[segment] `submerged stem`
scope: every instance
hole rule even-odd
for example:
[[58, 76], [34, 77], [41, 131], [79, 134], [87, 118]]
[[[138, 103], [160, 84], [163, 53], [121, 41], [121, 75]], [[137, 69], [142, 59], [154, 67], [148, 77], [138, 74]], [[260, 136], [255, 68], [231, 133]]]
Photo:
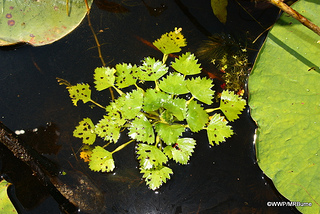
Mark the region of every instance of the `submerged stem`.
[[[103, 67], [106, 67], [106, 64], [103, 58], [101, 50], [101, 46], [98, 39], [96, 34], [92, 26], [90, 16], [89, 17], [90, 10], [87, 0], [85, 0], [86, 8], [87, 8], [87, 12], [88, 26], [90, 27], [90, 31], [91, 30], [95, 40], [97, 46], [98, 52], [99, 57], [102, 63]], [[109, 88], [109, 89], [111, 96], [112, 100], [116, 99], [114, 98], [114, 94], [112, 88]]]
[[66, 11], [68, 17], [69, 15], [69, 0], [66, 0]]

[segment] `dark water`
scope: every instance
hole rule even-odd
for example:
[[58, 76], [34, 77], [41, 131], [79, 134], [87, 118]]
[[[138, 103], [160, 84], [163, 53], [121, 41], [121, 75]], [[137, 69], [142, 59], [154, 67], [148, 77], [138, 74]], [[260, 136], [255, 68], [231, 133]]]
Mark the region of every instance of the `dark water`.
[[[79, 104], [78, 107], [73, 107], [65, 87], [57, 85], [56, 76], [65, 79], [72, 83], [87, 82], [93, 86], [93, 70], [101, 64], [87, 20], [86, 20], [73, 32], [59, 41], [47, 46], [35, 48], [27, 45], [17, 47], [0, 49], [0, 120], [12, 130], [29, 129], [45, 127], [48, 122], [55, 125], [40, 135], [51, 140], [59, 146], [52, 146], [57, 150], [46, 156], [60, 165], [61, 169], [67, 172], [66, 183], [85, 181], [98, 188], [105, 196], [103, 212], [108, 213], [257, 213], [298, 213], [289, 207], [266, 207], [267, 201], [281, 201], [286, 200], [278, 194], [256, 164], [253, 140], [255, 125], [246, 110], [239, 120], [232, 124], [236, 134], [221, 145], [209, 148], [205, 132], [192, 135], [199, 142], [188, 166], [170, 165], [175, 175], [157, 192], [150, 191], [141, 179], [135, 158], [134, 145], [130, 145], [120, 152], [114, 155], [117, 167], [114, 174], [92, 173], [84, 162], [78, 160], [78, 151], [81, 146], [80, 141], [72, 136], [73, 129], [83, 117], [90, 117], [96, 122], [102, 117], [103, 111], [97, 108], [92, 109], [87, 105]], [[94, 28], [102, 45], [102, 53], [109, 66], [122, 62], [139, 63], [142, 58], [150, 55], [161, 59], [163, 55], [140, 41], [138, 37], [151, 42], [158, 38], [164, 33], [172, 30], [176, 27], [183, 27], [183, 33], [187, 39], [188, 46], [182, 50], [194, 52], [210, 34], [226, 32], [240, 38], [244, 44], [259, 35], [264, 29], [255, 21], [234, 1], [229, 2], [228, 11], [230, 15], [226, 25], [221, 24], [214, 16], [208, 0], [189, 1], [167, 0], [147, 0], [143, 1], [123, 0], [120, 7], [114, 7], [106, 1], [101, 1], [92, 7], [91, 16]], [[11, 157], [5, 148], [0, 147], [2, 173], [6, 174], [16, 186], [9, 191], [20, 200], [15, 202], [21, 213], [59, 213], [59, 206], [34, 177], [23, 164]], [[278, 10], [263, 4], [240, 1], [264, 27], [270, 26], [277, 17]], [[110, 98], [108, 92], [97, 93], [93, 92], [92, 98], [105, 106]], [[37, 139], [25, 137], [31, 141], [41, 141], [41, 137]], [[250, 52], [251, 57], [257, 52]], [[97, 209], [91, 213], [98, 213]], [[262, 40], [256, 42], [261, 44]]]

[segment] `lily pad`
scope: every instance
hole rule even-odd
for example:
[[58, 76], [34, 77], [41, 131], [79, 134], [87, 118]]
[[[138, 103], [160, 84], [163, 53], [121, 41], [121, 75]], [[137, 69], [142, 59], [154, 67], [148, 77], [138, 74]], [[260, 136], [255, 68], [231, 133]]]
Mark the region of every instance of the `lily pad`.
[[[86, 15], [87, 10], [86, 5], [84, 0], [69, 0], [67, 12], [67, 0], [43, 0], [39, 1], [31, 0], [4, 0], [0, 2], [0, 46], [12, 45], [23, 42], [38, 46], [49, 44], [54, 42], [60, 39], [69, 33], [77, 27]], [[88, 0], [88, 5], [92, 5], [92, 0]]]
[[[252, 115], [258, 126], [256, 143], [257, 157], [259, 166], [272, 181], [279, 192], [291, 201], [303, 203], [313, 203], [302, 206], [296, 206], [298, 210], [304, 213], [320, 213], [320, 207], [320, 83], [320, 71], [319, 66], [320, 46], [319, 42], [320, 37], [294, 19], [284, 13], [271, 30], [266, 41], [259, 54], [249, 80], [249, 103]], [[302, 0], [294, 4], [293, 8], [319, 26], [320, 22], [320, 6], [318, 0]]]

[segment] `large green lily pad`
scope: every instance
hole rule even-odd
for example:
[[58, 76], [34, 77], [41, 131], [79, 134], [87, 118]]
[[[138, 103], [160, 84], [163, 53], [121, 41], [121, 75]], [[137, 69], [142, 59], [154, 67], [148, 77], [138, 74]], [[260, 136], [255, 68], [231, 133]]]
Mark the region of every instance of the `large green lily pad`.
[[[310, 202], [313, 206], [296, 206], [302, 213], [320, 213], [320, 72], [320, 46], [319, 41], [320, 37], [286, 14], [283, 14], [269, 33], [268, 37], [258, 56], [248, 83], [250, 96], [249, 101], [252, 117], [258, 124], [256, 143], [258, 164], [267, 176], [271, 178], [280, 193], [293, 202]], [[318, 0], [302, 0], [293, 5], [293, 8], [319, 26], [320, 22], [320, 6]]]
[[[0, 46], [16, 44], [22, 42], [28, 43], [37, 46], [46, 45], [58, 40], [69, 33], [78, 26], [83, 19], [87, 11], [86, 7], [85, 0], [69, 0], [68, 6], [68, 10], [67, 12], [66, 0], [0, 0]], [[93, 0], [88, 0], [89, 7]]]

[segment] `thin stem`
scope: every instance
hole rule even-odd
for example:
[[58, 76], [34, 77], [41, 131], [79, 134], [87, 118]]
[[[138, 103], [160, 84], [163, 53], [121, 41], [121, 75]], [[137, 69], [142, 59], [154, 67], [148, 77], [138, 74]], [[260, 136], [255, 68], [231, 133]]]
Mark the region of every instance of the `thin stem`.
[[159, 135], [156, 135], [156, 141], [155, 145], [157, 148], [157, 146], [160, 142], [159, 149], [161, 149], [162, 145]]
[[111, 142], [109, 142], [103, 146], [101, 147], [104, 148], [111, 144]]
[[66, 80], [62, 79], [63, 78], [56, 77], [57, 81], [59, 84], [60, 85], [66, 85], [67, 88], [72, 86], [72, 84]]
[[152, 111], [148, 112], [148, 114], [144, 114], [147, 116], [148, 115], [153, 115], [159, 117], [159, 113], [155, 111]]
[[101, 108], [105, 109], [105, 107], [98, 103], [93, 100], [90, 100], [90, 102], [91, 102], [97, 106]]
[[110, 153], [112, 154], [121, 150], [127, 146], [129, 144], [134, 141], [136, 140], [132, 140], [128, 141], [128, 142], [123, 144], [118, 147], [113, 151]]
[[121, 91], [121, 90], [114, 86], [112, 86], [118, 93], [120, 96], [124, 93]]
[[159, 81], [157, 80], [155, 80], [155, 90], [160, 91], [159, 85]]
[[140, 87], [135, 83], [136, 84], [134, 84], [137, 89], [142, 90], [144, 90]]
[[[87, 11], [88, 26], [89, 26], [91, 30], [95, 40], [97, 46], [98, 52], [98, 54], [103, 66], [106, 67], [106, 64], [103, 58], [101, 50], [101, 46], [98, 39], [96, 34], [92, 26], [91, 20], [89, 15], [90, 11], [90, 10], [87, 0], [85, 0]], [[111, 95], [111, 99], [113, 100], [115, 99], [114, 94], [112, 88], [109, 88], [110, 93]]]
[[239, 3], [238, 0], [236, 0], [237, 3], [249, 16], [257, 23], [264, 29], [266, 28], [256, 19], [255, 18], [252, 14], [247, 11], [242, 5], [242, 4]]
[[88, 26], [89, 26], [91, 30], [95, 40], [97, 46], [98, 52], [98, 54], [103, 66], [106, 67], [106, 64], [102, 56], [101, 47], [100, 43], [99, 42], [96, 34], [92, 26], [91, 21], [89, 14], [89, 11], [87, 11]]
[[271, 29], [273, 25], [270, 26], [257, 36], [256, 39], [251, 43], [253, 44], [267, 31]]
[[159, 120], [159, 117], [146, 114], [145, 115], [148, 119]]
[[214, 112], [212, 111], [220, 110], [220, 107], [216, 108], [210, 109], [206, 109], [204, 110], [208, 113]]
[[186, 103], [186, 105], [190, 105], [188, 104], [196, 97], [192, 96]]
[[165, 62], [166, 62], [168, 58], [168, 54], [164, 54], [163, 56], [162, 63], [165, 64]]
[[320, 30], [319, 26], [318, 26], [311, 22], [306, 18], [296, 11], [290, 7], [281, 0], [268, 0], [270, 3], [276, 6], [282, 10], [287, 13], [294, 18], [307, 27], [320, 36]]

